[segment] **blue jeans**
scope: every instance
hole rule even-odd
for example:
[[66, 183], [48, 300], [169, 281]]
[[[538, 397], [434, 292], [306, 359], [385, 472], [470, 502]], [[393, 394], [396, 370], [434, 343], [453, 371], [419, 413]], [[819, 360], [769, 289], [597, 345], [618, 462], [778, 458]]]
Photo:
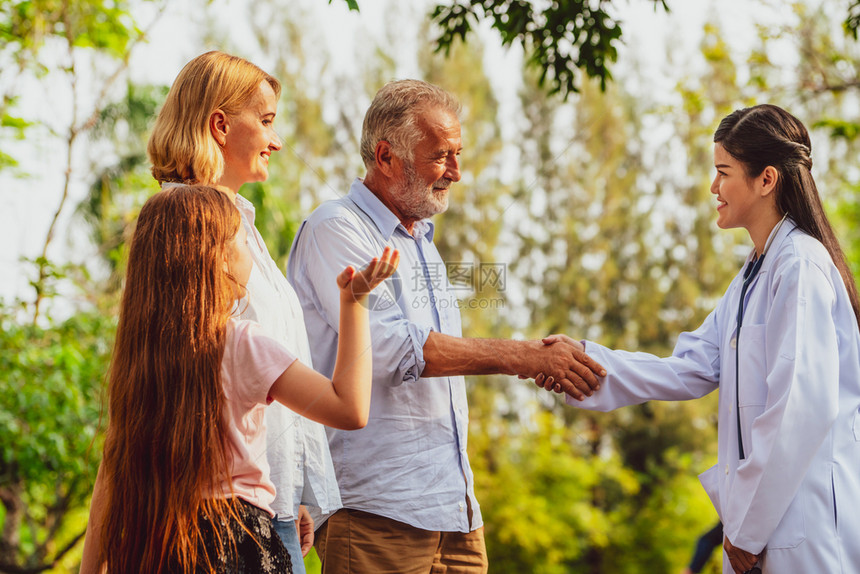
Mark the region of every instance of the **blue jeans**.
[[299, 538], [294, 520], [280, 520], [276, 517], [273, 521], [274, 527], [290, 556], [292, 564], [292, 570], [293, 574], [306, 574]]

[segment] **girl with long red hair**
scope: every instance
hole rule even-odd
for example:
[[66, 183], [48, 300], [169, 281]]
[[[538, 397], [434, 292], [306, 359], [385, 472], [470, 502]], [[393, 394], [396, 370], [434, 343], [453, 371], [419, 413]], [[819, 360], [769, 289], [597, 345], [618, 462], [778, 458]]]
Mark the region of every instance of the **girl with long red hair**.
[[356, 429], [366, 425], [370, 402], [371, 358], [366, 300], [370, 291], [395, 272], [400, 254], [387, 248], [360, 272], [349, 266], [336, 279], [341, 292], [340, 341], [337, 364], [331, 381], [298, 361], [293, 353], [262, 333], [257, 323], [237, 318], [253, 263], [238, 210], [223, 192], [204, 186], [180, 186], [157, 193], [142, 208], [132, 242], [109, 383], [110, 419], [102, 463], [95, 486], [81, 572], [291, 572], [290, 558], [272, 526], [274, 487], [269, 479], [263, 411], [273, 398], [304, 416], [335, 428]]
[[[163, 188], [185, 184], [211, 185], [226, 194], [237, 207], [248, 236], [248, 244], [254, 264], [247, 286], [248, 296], [241, 308], [241, 318], [258, 322], [270, 336], [294, 352], [302, 363], [313, 366], [311, 353], [300, 301], [280, 266], [272, 258], [262, 235], [256, 227], [256, 206], [239, 192], [246, 183], [267, 181], [271, 156], [283, 146], [275, 130], [281, 86], [278, 80], [248, 60], [218, 51], [211, 51], [195, 57], [184, 66], [174, 81], [156, 118], [147, 148], [152, 174]], [[315, 527], [340, 508], [342, 503], [324, 426], [301, 416], [277, 403], [266, 409], [265, 417], [269, 443], [266, 454], [277, 495], [270, 508], [276, 512], [275, 528], [289, 552], [296, 574], [305, 574], [303, 558], [312, 548]]]

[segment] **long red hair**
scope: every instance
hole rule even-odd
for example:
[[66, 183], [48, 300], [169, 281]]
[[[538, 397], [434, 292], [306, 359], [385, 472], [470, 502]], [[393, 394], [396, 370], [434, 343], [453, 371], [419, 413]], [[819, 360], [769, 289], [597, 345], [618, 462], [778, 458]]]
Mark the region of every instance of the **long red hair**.
[[[226, 324], [234, 301], [235, 283], [225, 270], [225, 254], [241, 223], [239, 213], [223, 193], [205, 186], [184, 186], [161, 191], [150, 198], [142, 208], [132, 240], [115, 345], [109, 376], [109, 422], [102, 466], [106, 481], [106, 506], [100, 552], [109, 573], [213, 570], [199, 540], [201, 512], [215, 525], [224, 524], [233, 513], [229, 501], [220, 495], [221, 484], [229, 484], [229, 466], [222, 414], [224, 400], [220, 370], [224, 351]], [[219, 540], [223, 545], [233, 540]]]

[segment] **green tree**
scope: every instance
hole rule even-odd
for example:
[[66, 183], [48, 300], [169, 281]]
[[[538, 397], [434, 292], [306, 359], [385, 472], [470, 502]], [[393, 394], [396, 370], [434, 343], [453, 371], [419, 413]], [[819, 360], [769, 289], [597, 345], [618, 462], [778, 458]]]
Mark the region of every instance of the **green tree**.
[[[562, 93], [565, 97], [579, 91], [579, 71], [583, 69], [587, 77], [600, 79], [602, 90], [611, 78], [610, 65], [617, 60], [617, 46], [622, 38], [621, 20], [611, 10], [612, 0], [604, 0], [595, 4], [584, 0], [563, 0], [546, 4], [535, 3], [529, 0], [450, 0], [450, 2], [435, 4], [430, 17], [439, 25], [441, 32], [436, 41], [437, 49], [448, 53], [455, 39], [467, 40], [473, 32], [473, 25], [487, 18], [505, 46], [519, 42], [525, 49], [530, 63], [539, 72], [539, 85], [548, 87], [550, 93]], [[847, 35], [856, 40], [860, 17], [860, 0], [848, 0], [842, 25]], [[651, 0], [656, 8], [661, 7], [668, 13], [669, 7], [666, 0]], [[359, 11], [358, 0], [345, 0], [350, 10]]]
[[[579, 91], [581, 83], [580, 74], [581, 70], [589, 78], [597, 78], [603, 90], [611, 77], [610, 66], [617, 60], [619, 43], [622, 37], [622, 23], [613, 9], [612, 0], [604, 0], [596, 3], [585, 0], [560, 0], [549, 3], [540, 3], [527, 0], [453, 0], [436, 4], [429, 17], [440, 27], [440, 33], [436, 40], [437, 49], [448, 54], [456, 40], [471, 41], [474, 26], [484, 19], [488, 19], [506, 47], [517, 42], [525, 48], [528, 64], [537, 71], [539, 86], [546, 86], [550, 94], [560, 93], [566, 97]], [[670, 10], [665, 0], [650, 0], [656, 9]], [[346, 0], [350, 10], [359, 11], [357, 0]]]
[[[67, 320], [51, 321], [45, 326], [20, 321], [13, 306], [2, 306], [0, 312], [0, 370], [3, 374], [0, 383], [0, 493], [2, 528], [0, 539], [0, 572], [19, 573], [39, 572], [62, 566], [70, 570], [79, 554], [79, 543], [86, 529], [86, 506], [100, 458], [101, 443], [99, 429], [102, 386], [115, 328], [113, 315], [106, 308], [77, 312]], [[52, 268], [51, 278], [63, 275], [62, 271]]]
[[[585, 0], [564, 0], [541, 4], [525, 0], [455, 0], [449, 4], [438, 4], [431, 15], [442, 31], [437, 41], [439, 49], [447, 51], [455, 38], [467, 39], [474, 25], [484, 18], [489, 19], [505, 45], [521, 42], [527, 54], [527, 61], [538, 72], [538, 84], [543, 87], [548, 84], [549, 94], [560, 93], [565, 96], [580, 91], [580, 71], [584, 71], [588, 78], [598, 78], [602, 90], [611, 78], [610, 67], [617, 59], [617, 48], [622, 36], [621, 22], [613, 13], [611, 0], [596, 3]], [[652, 0], [656, 9], [659, 5], [668, 12], [666, 0]]]
[[[35, 259], [37, 275], [32, 283], [35, 291], [32, 320], [38, 321], [45, 294], [43, 288], [49, 272], [48, 250], [54, 238], [58, 221], [66, 205], [74, 172], [73, 157], [83, 138], [98, 121], [104, 107], [109, 104], [111, 89], [126, 70], [134, 48], [146, 39], [148, 30], [139, 27], [130, 10], [130, 2], [117, 0], [106, 5], [101, 1], [39, 0], [8, 0], [0, 4], [0, 60], [3, 64], [4, 86], [0, 111], [0, 128], [11, 128], [19, 137], [23, 130], [40, 126], [61, 140], [65, 151], [65, 174], [59, 203], [49, 226], [40, 256]], [[53, 126], [49, 117], [29, 119], [13, 116], [19, 96], [16, 90], [21, 78], [26, 76], [61, 82], [68, 91], [68, 104], [71, 114], [67, 125], [60, 127]], [[87, 75], [85, 71], [94, 73], [91, 86], [95, 94], [94, 103], [88, 106], [82, 103], [83, 77]], [[158, 20], [164, 7], [164, 0], [158, 0], [156, 15], [150, 22], [150, 26]], [[0, 157], [0, 164], [15, 163], [7, 153]], [[53, 59], [53, 55], [59, 56], [58, 62]]]
[[[787, 108], [810, 128], [813, 141], [814, 174], [819, 192], [847, 255], [855, 276], [860, 276], [860, 234], [857, 223], [860, 212], [860, 180], [854, 167], [860, 148], [860, 115], [857, 111], [860, 94], [860, 45], [852, 38], [833, 33], [842, 15], [838, 7], [825, 3], [811, 6], [803, 2], [796, 2], [790, 5], [796, 19], [783, 26], [761, 26], [758, 45], [754, 52], [750, 65], [752, 78], [767, 100]], [[786, 41], [797, 47], [797, 62], [788, 65], [772, 59], [772, 45]]]
[[141, 206], [150, 195], [159, 189], [151, 174], [146, 149], [147, 140], [158, 109], [167, 93], [167, 86], [143, 86], [127, 83], [125, 97], [104, 106], [92, 130], [92, 141], [111, 147], [116, 158], [113, 163], [105, 166], [95, 175], [85, 198], [77, 206], [76, 213], [88, 226], [91, 240], [108, 272], [108, 276], [102, 287], [103, 292], [114, 293], [120, 289], [127, 256], [126, 239]]
[[[427, 81], [441, 86], [457, 96], [461, 107], [461, 183], [453, 185], [447, 212], [433, 219], [436, 226], [434, 241], [447, 266], [447, 274], [462, 304], [461, 313], [464, 333], [472, 337], [505, 337], [510, 330], [499, 308], [505, 301], [504, 274], [507, 270], [505, 263], [497, 258], [505, 209], [511, 205], [511, 190], [500, 178], [503, 147], [499, 124], [499, 106], [487, 75], [481, 71], [484, 53], [480, 42], [467, 45], [460, 43], [453, 47], [451, 57], [444, 58], [428, 49], [418, 54], [422, 77]], [[430, 29], [425, 27], [424, 32], [429, 39]]]
[[[860, 149], [860, 114], [856, 111], [860, 100], [860, 43], [830, 33], [835, 17], [825, 4], [812, 11], [799, 2], [794, 7], [799, 17], [795, 28], [783, 31], [784, 35], [795, 39], [799, 46], [800, 65], [797, 70], [800, 106], [797, 113], [802, 115], [807, 126], [813, 129], [813, 137], [819, 136], [813, 154], [816, 162], [814, 175], [821, 195], [848, 258], [855, 277], [860, 277], [860, 230], [856, 224], [860, 219], [860, 178], [854, 168]], [[855, 20], [860, 11], [856, 3], [854, 8]]]
[[[510, 269], [524, 291], [528, 317], [520, 327], [531, 337], [556, 332], [584, 335], [610, 346], [668, 354], [679, 332], [698, 326], [737, 269], [731, 253], [733, 241], [714, 237], [713, 206], [708, 200], [711, 136], [716, 118], [737, 101], [736, 73], [718, 31], [710, 28], [702, 46], [710, 70], [695, 80], [696, 89], [681, 87], [681, 108], [646, 107], [647, 99], [627, 93], [616, 83], [603, 90], [596, 81], [586, 82], [568, 104], [546, 95], [533, 75], [528, 76], [521, 98], [526, 124], [521, 137], [520, 159], [523, 175], [515, 190], [510, 219], [520, 249]], [[556, 425], [536, 424], [535, 403], [519, 395], [505, 407], [495, 406], [507, 432], [493, 432], [493, 418], [480, 421], [479, 435], [489, 434], [487, 449], [474, 465], [501, 469], [501, 457], [512, 456], [518, 469], [535, 469], [531, 476], [492, 473], [484, 478], [487, 493], [506, 493], [485, 508], [488, 548], [505, 556], [499, 572], [622, 572], [667, 571], [686, 561], [696, 535], [716, 518], [695, 477], [714, 458], [715, 397], [679, 404], [651, 403], [610, 413], [590, 413], [559, 405], [549, 396], [538, 400], [558, 417]], [[648, 117], [676, 126], [671, 146], [645, 135]], [[545, 455], [561, 468], [581, 468], [580, 474], [563, 477], [538, 473]], [[686, 174], [650, 168], [655, 165], [677, 165], [677, 147], [685, 149]], [[532, 541], [535, 532], [546, 532], [547, 521], [557, 526], [549, 540]], [[711, 104], [702, 93], [716, 94], [723, 103]], [[516, 500], [517, 511], [510, 511], [505, 500]]]
[[[269, 71], [282, 82], [282, 90], [276, 124], [284, 148], [270, 159], [269, 180], [243, 186], [241, 193], [255, 204], [256, 223], [274, 260], [284, 269], [293, 238], [305, 216], [322, 201], [346, 194], [352, 179], [361, 172], [357, 136], [364, 110], [354, 91], [340, 89], [341, 84], [349, 84], [356, 80], [336, 78], [328, 74], [330, 54], [318, 47], [324, 42], [313, 30], [306, 10], [286, 0], [271, 0], [260, 7], [252, 22], [254, 38], [261, 53], [268, 54], [273, 63]], [[326, 119], [323, 106], [327, 101], [340, 111], [333, 119]], [[385, 57], [376, 57], [365, 65], [371, 66], [387, 66]], [[361, 75], [377, 75], [375, 70], [367, 69]]]
[[[55, 139], [62, 150], [59, 159], [64, 175], [58, 203], [39, 255], [28, 264], [33, 268], [32, 300], [0, 303], [2, 378], [0, 382], [3, 457], [0, 463], [0, 517], [3, 531], [0, 540], [0, 571], [20, 573], [72, 567], [78, 555], [86, 521], [86, 501], [92, 486], [100, 448], [97, 431], [100, 418], [101, 388], [113, 335], [113, 298], [104, 295], [104, 285], [89, 278], [89, 269], [73, 264], [56, 265], [48, 253], [67, 203], [75, 171], [74, 156], [109, 111], [114, 87], [125, 73], [132, 50], [146, 38], [146, 31], [137, 25], [129, 2], [109, 2], [54, 0], [13, 0], [0, 3], [0, 103], [0, 137], [19, 137], [35, 129]], [[21, 117], [19, 92], [25, 78], [53, 87], [69, 110], [68, 122], [63, 124], [62, 114], [45, 113], [38, 117]], [[0, 166], [15, 164], [9, 153], [0, 153]], [[61, 301], [53, 296], [61, 290], [66, 294]], [[47, 303], [56, 302], [56, 316]], [[156, 3], [156, 20], [163, 3]]]

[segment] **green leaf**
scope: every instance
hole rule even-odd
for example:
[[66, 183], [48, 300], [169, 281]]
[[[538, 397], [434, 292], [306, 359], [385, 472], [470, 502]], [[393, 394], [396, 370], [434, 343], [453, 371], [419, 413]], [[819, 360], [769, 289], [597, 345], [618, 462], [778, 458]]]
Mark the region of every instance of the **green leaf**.
[[[350, 11], [353, 11], [360, 12], [359, 6], [357, 0], [345, 0], [346, 3]], [[333, 0], [329, 0], [329, 4], [332, 4]]]
[[0, 127], [7, 127], [20, 130], [23, 130], [35, 124], [35, 122], [28, 121], [24, 119], [19, 117], [15, 117], [7, 114], [3, 114], [0, 118]]
[[19, 164], [17, 160], [13, 157], [7, 154], [0, 150], [0, 169], [12, 167], [17, 167]]
[[818, 121], [813, 124], [813, 128], [823, 128], [829, 130], [831, 137], [835, 139], [855, 140], [860, 134], [860, 123], [834, 118], [825, 118]]

